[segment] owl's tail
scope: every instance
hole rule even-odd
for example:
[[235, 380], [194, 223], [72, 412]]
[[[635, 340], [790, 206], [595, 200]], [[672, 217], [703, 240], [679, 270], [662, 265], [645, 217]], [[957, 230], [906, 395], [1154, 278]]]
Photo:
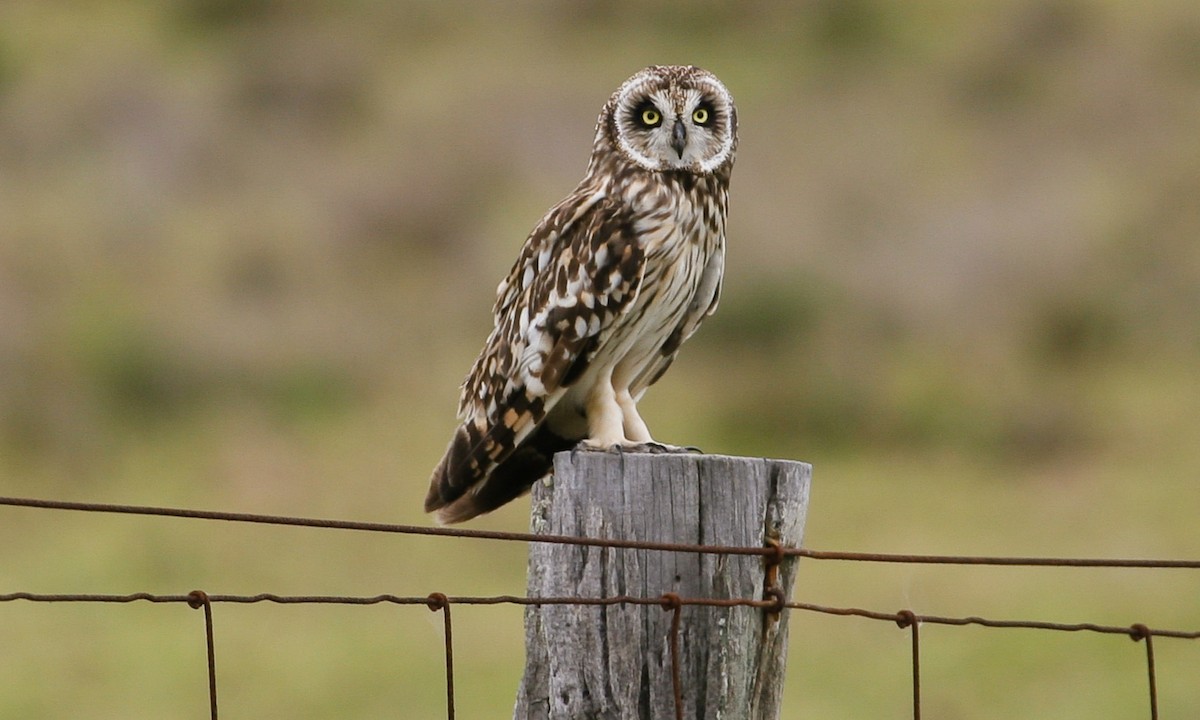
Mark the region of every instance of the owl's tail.
[[457, 429], [442, 459], [434, 469], [424, 507], [426, 512], [437, 512], [437, 521], [442, 524], [459, 523], [491, 511], [527, 492], [533, 484], [551, 471], [554, 453], [571, 449], [576, 442], [558, 436], [544, 427], [539, 427], [509, 454], [496, 463], [483, 451], [483, 444], [471, 425], [466, 423]]

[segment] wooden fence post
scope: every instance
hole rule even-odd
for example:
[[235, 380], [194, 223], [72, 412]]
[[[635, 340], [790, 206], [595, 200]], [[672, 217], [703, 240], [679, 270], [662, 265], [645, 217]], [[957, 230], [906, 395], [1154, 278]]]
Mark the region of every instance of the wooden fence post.
[[[534, 487], [531, 525], [534, 533], [655, 542], [758, 547], [770, 536], [787, 548], [801, 545], [812, 466], [800, 462], [707, 455], [570, 452], [556, 455], [553, 476]], [[606, 605], [548, 604], [526, 608], [526, 665], [513, 720], [675, 720], [676, 712], [670, 647], [673, 613], [655, 605]], [[681, 717], [698, 720], [777, 720], [785, 668], [788, 612], [775, 617], [762, 608], [684, 605], [680, 611], [678, 669], [682, 698]], [[766, 564], [761, 556], [705, 554], [531, 543], [527, 588], [530, 597], [657, 597], [673, 592], [684, 598], [763, 598]], [[787, 558], [778, 569], [777, 586], [790, 598], [798, 558]]]

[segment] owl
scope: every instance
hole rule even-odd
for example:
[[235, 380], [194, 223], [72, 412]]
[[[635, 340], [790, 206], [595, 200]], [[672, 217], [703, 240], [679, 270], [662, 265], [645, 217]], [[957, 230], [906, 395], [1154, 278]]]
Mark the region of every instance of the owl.
[[458, 411], [461, 422], [433, 474], [424, 509], [444, 524], [465, 521], [517, 498], [551, 470], [554, 453], [573, 448], [671, 450], [654, 442], [636, 406], [641, 397], [668, 369], [682, 344], [717, 307], [723, 274], [729, 181], [737, 144], [737, 115], [732, 97], [715, 75], [694, 66], [651, 66], [633, 75], [614, 92], [599, 114], [590, 161], [580, 185], [544, 215], [529, 235], [507, 277], [498, 286], [493, 329], [462, 386]]

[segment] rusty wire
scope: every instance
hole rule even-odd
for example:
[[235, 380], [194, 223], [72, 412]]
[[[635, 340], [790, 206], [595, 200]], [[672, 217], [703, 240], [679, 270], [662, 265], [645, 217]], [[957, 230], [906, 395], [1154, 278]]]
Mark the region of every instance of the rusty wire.
[[[1026, 629], [1123, 635], [1135, 640], [1143, 640], [1151, 636], [1178, 639], [1200, 640], [1200, 632], [1151, 628], [1139, 623], [1131, 626], [1114, 626], [1089, 623], [1058, 623], [1035, 620], [995, 620], [975, 616], [959, 617], [919, 614], [906, 610], [893, 613], [792, 601], [783, 603], [783, 608], [840, 616], [852, 616], [895, 623], [904, 628], [913, 622], [957, 626], [975, 625], [988, 628]], [[436, 592], [447, 604], [468, 605], [493, 605], [508, 604], [526, 606], [557, 605], [603, 606], [624, 605], [660, 606], [671, 610], [677, 602], [680, 606], [745, 607], [773, 610], [780, 606], [776, 599], [679, 597], [673, 593], [655, 598], [623, 595], [594, 598], [574, 596], [550, 597], [531, 597], [507, 595], [483, 596], [446, 596]], [[400, 596], [389, 594], [366, 596], [306, 595], [279, 595], [270, 592], [252, 595], [206, 594], [208, 603], [254, 604], [259, 603], [364, 605], [387, 604], [431, 606], [431, 596]], [[43, 603], [79, 602], [89, 603], [130, 603], [140, 601], [155, 603], [194, 603], [196, 598], [191, 594], [156, 594], [144, 592], [125, 594], [53, 594], [15, 592], [0, 595], [0, 602], [25, 601]]]
[[[1117, 634], [1140, 640], [1138, 626], [1114, 626], [1089, 623], [1060, 623], [1032, 620], [994, 620], [976, 616], [958, 617], [918, 614], [915, 616], [916, 622], [957, 626], [975, 625], [991, 628], [1010, 628], [1075, 632], [1086, 631], [1104, 634]], [[906, 617], [899, 613], [888, 613], [856, 608], [829, 607], [810, 603], [788, 602], [785, 607], [833, 615], [852, 616], [899, 623]], [[1146, 628], [1145, 632], [1161, 637], [1168, 637], [1180, 639], [1200, 639], [1200, 631], [1187, 631]]]
[[1131, 635], [1134, 641], [1145, 641], [1151, 720], [1158, 720], [1157, 687], [1155, 661], [1152, 636], [1156, 633], [1143, 624], [1138, 623], [1131, 626]]
[[667, 592], [660, 599], [660, 604], [664, 611], [672, 612], [672, 618], [669, 635], [669, 650], [671, 665], [671, 673], [675, 720], [684, 720], [683, 707], [682, 684], [680, 666], [679, 636], [680, 632], [681, 612], [684, 603], [682, 598], [676, 593]]
[[196, 590], [186, 594], [158, 594], [143, 592], [124, 594], [42, 594], [23, 592], [0, 594], [0, 602], [24, 601], [46, 603], [77, 602], [110, 603], [186, 603], [192, 607], [205, 609], [211, 718], [217, 719], [217, 702], [211, 607], [213, 603], [253, 604], [257, 603], [371, 605], [376, 604], [423, 605], [434, 611], [443, 611], [447, 690], [447, 718], [454, 720], [454, 677], [450, 605], [576, 605], [580, 606], [655, 605], [674, 613], [668, 637], [676, 718], [682, 718], [684, 704], [679, 655], [680, 614], [684, 606], [759, 608], [769, 612], [785, 608], [841, 616], [850, 616], [894, 623], [910, 630], [912, 639], [912, 696], [914, 720], [921, 718], [921, 694], [919, 626], [923, 623], [957, 626], [974, 625], [990, 628], [1011, 628], [1124, 635], [1136, 641], [1146, 641], [1151, 720], [1158, 720], [1155, 658], [1152, 640], [1153, 636], [1182, 639], [1200, 639], [1200, 631], [1153, 629], [1140, 623], [1129, 626], [1111, 626], [1088, 623], [1056, 623], [1033, 620], [994, 620], [976, 616], [954, 617], [918, 614], [906, 609], [891, 613], [856, 608], [834, 607], [802, 602], [781, 602], [773, 592], [770, 599], [682, 597], [672, 592], [658, 597], [614, 596], [599, 598], [573, 597], [549, 597], [535, 598], [507, 595], [485, 596], [448, 596], [439, 592], [424, 596], [402, 596], [383, 594], [370, 596], [282, 595], [267, 593], [252, 595], [209, 594]]
[[687, 606], [762, 608], [772, 617], [788, 609], [893, 622], [911, 632], [912, 699], [914, 720], [921, 718], [920, 641], [919, 626], [923, 623], [994, 628], [1012, 628], [1125, 635], [1146, 645], [1151, 720], [1158, 719], [1156, 674], [1153, 637], [1200, 639], [1200, 631], [1152, 629], [1141, 623], [1123, 627], [1085, 623], [1058, 623], [1035, 620], [994, 620], [976, 616], [956, 617], [917, 614], [907, 609], [893, 613], [788, 601], [775, 581], [783, 557], [866, 562], [1045, 567], [1168, 568], [1200, 569], [1200, 561], [1182, 560], [967, 556], [836, 552], [783, 547], [769, 541], [765, 547], [738, 547], [637, 541], [435, 527], [144, 506], [85, 503], [23, 498], [0, 497], [0, 505], [49, 509], [197, 519], [507, 541], [555, 543], [583, 546], [729, 555], [762, 555], [766, 570], [763, 598], [685, 598], [671, 592], [659, 597], [614, 596], [599, 598], [569, 597], [528, 597], [509, 595], [451, 597], [438, 592], [422, 597], [385, 594], [361, 596], [255, 594], [251, 595], [211, 595], [197, 589], [185, 595], [139, 592], [128, 594], [42, 594], [23, 592], [0, 594], [0, 601], [127, 603], [141, 601], [156, 603], [184, 602], [194, 609], [204, 609], [211, 719], [218, 719], [212, 603], [342, 604], [351, 605], [393, 604], [424, 605], [443, 614], [448, 719], [455, 720], [451, 604], [474, 605], [657, 605], [673, 614], [668, 638], [675, 717], [682, 720], [684, 703], [679, 654], [681, 608]]
[[[996, 620], [976, 616], [954, 617], [913, 613], [909, 611], [883, 612], [858, 608], [828, 606], [806, 602], [790, 601], [782, 604], [783, 608], [840, 616], [851, 616], [894, 623], [906, 628], [912, 622], [958, 626], [975, 625], [988, 628], [1025, 629], [1122, 635], [1138, 641], [1150, 636], [1193, 640], [1200, 639], [1200, 630], [1192, 631], [1151, 628], [1139, 623], [1131, 626], [1115, 626], [1090, 623], [1059, 623], [1035, 620]], [[478, 596], [447, 596], [437, 593], [447, 604], [466, 605], [495, 605], [508, 604], [524, 606], [560, 605], [603, 606], [624, 605], [661, 606], [671, 610], [674, 606], [745, 607], [773, 610], [779, 607], [777, 599], [680, 597], [673, 593], [656, 597], [622, 595], [594, 598], [574, 596], [548, 597], [532, 597], [508, 595]], [[366, 596], [306, 595], [280, 595], [272, 593], [260, 593], [255, 595], [207, 594], [208, 603], [254, 604], [259, 603], [364, 605], [385, 604], [430, 606], [432, 596], [400, 596], [389, 594]], [[190, 603], [195, 601], [192, 594], [157, 594], [142, 592], [125, 594], [52, 594], [16, 592], [0, 595], [0, 602], [24, 601], [44, 603], [76, 602], [109, 603], [128, 603], [143, 601], [153, 603]]]
[[447, 706], [447, 720], [455, 720], [454, 689], [453, 650], [450, 599], [443, 593], [437, 592], [431, 594], [426, 598], [426, 603], [430, 610], [435, 612], [440, 610], [443, 615], [445, 672], [446, 678]]
[[921, 699], [919, 627], [920, 623], [915, 613], [910, 610], [905, 609], [898, 612], [897, 625], [902, 629], [909, 628], [911, 633], [912, 698], [914, 720], [921, 720]]
[[208, 679], [208, 689], [210, 705], [210, 720], [217, 720], [218, 716], [215, 653], [213, 624], [211, 602], [209, 597], [203, 590], [194, 590], [187, 595], [187, 604], [194, 609], [203, 609], [204, 613], [207, 657]]
[[582, 546], [728, 555], [754, 555], [770, 558], [781, 552], [786, 556], [822, 560], [917, 564], [937, 564], [1003, 566], [1177, 569], [1200, 569], [1200, 560], [973, 556], [822, 551], [805, 548], [775, 548], [768, 545], [747, 547], [655, 542], [499, 531], [301, 517], [149, 506], [77, 502], [0, 496], [0, 506], [5, 506], [225, 521], [232, 522], [447, 537], [468, 538], [503, 541], [550, 543]]

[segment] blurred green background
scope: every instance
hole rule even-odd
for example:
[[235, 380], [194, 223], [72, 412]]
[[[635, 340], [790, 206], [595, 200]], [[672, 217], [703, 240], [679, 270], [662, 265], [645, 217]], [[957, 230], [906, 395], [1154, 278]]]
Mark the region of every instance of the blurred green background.
[[[642, 405], [657, 438], [721, 453], [799, 458], [816, 466], [806, 543], [819, 550], [1200, 558], [1200, 7], [1192, 0], [673, 2], [387, 2], [380, 0], [10, 0], [0, 5], [0, 494], [417, 523], [428, 474], [453, 430], [457, 387], [486, 335], [494, 289], [533, 223], [582, 177], [597, 111], [619, 82], [648, 63], [696, 63], [720, 75], [736, 97], [743, 127], [731, 201], [728, 266], [722, 306]], [[487, 594], [524, 592], [524, 546], [0, 508], [0, 592], [186, 593]], [[424, 608], [216, 606], [222, 712], [229, 717], [443, 717], [440, 618]], [[205, 717], [202, 618], [184, 606], [2, 605], [0, 613], [0, 718]], [[1200, 629], [1200, 574], [1193, 571], [926, 568], [812, 562], [803, 564], [796, 596], [805, 601], [927, 613]], [[923, 631], [925, 712], [937, 718], [1144, 717], [1144, 648], [1121, 637], [927, 626]], [[909, 718], [908, 634], [887, 623], [795, 614], [785, 717]], [[477, 607], [455, 612], [459, 718], [508, 717], [523, 663], [521, 610]], [[1200, 642], [1157, 641], [1160, 703], [1165, 717], [1200, 717]], [[525, 529], [524, 500], [475, 523], [476, 528]]]

